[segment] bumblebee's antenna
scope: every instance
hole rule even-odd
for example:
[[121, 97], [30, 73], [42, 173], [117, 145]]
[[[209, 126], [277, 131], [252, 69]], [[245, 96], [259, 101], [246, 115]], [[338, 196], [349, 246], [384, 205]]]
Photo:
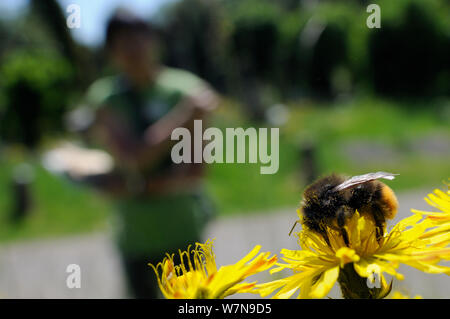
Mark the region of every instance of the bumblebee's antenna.
[[298, 220], [296, 220], [289, 233], [289, 237], [290, 236], [298, 222]]

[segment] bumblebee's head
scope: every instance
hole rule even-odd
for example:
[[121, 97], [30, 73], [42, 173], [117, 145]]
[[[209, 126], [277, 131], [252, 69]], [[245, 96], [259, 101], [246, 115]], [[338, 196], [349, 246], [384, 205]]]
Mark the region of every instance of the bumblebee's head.
[[344, 177], [338, 175], [332, 174], [334, 175], [327, 176], [320, 179], [310, 185], [305, 189], [304, 196], [305, 202], [315, 202], [323, 206], [328, 206], [331, 204], [332, 198], [339, 194], [339, 192], [335, 192], [334, 189], [337, 185], [341, 184], [345, 179]]
[[329, 175], [318, 180], [305, 189], [302, 205], [302, 210], [305, 216], [311, 218], [318, 217], [319, 215], [324, 216], [333, 216], [338, 205], [341, 205], [344, 201], [341, 192], [337, 192], [333, 189], [345, 180], [345, 178], [338, 175]]

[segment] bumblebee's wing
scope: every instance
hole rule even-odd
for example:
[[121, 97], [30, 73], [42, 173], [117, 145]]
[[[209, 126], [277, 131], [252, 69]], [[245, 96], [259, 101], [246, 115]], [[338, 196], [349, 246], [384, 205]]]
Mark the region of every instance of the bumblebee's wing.
[[384, 172], [378, 172], [374, 173], [370, 173], [362, 175], [354, 176], [340, 184], [333, 189], [333, 191], [339, 191], [353, 187], [371, 181], [382, 178], [390, 180], [393, 180], [397, 174], [395, 174]]

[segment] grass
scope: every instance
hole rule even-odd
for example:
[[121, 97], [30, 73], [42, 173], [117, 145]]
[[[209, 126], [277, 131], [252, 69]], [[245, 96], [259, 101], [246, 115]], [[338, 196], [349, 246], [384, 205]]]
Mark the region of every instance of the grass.
[[[442, 181], [450, 176], [448, 144], [450, 140], [448, 109], [440, 105], [422, 107], [375, 99], [360, 99], [355, 101], [331, 105], [306, 102], [289, 105], [290, 113], [288, 122], [280, 130], [279, 172], [272, 175], [260, 175], [260, 164], [213, 164], [208, 167], [209, 173], [206, 182], [209, 191], [217, 203], [219, 214], [224, 215], [271, 211], [278, 208], [298, 206], [305, 183], [302, 174], [303, 168], [299, 147], [310, 141], [315, 145], [317, 165], [320, 175], [335, 172], [353, 175], [382, 170], [401, 174], [397, 179], [388, 183], [396, 192], [421, 187], [442, 187]], [[4, 154], [0, 161], [0, 241], [5, 241], [72, 234], [100, 229], [107, 224], [110, 205], [103, 197], [80, 185], [75, 185], [61, 177], [52, 175], [43, 169], [36, 160], [26, 159], [34, 167], [36, 179], [33, 185], [34, 203], [32, 214], [20, 224], [14, 225], [9, 221], [10, 201], [10, 177], [13, 166], [24, 158], [23, 154]], [[239, 106], [227, 100], [211, 121], [211, 125], [221, 128], [254, 126], [243, 117]], [[442, 154], [429, 150], [417, 141], [424, 140], [426, 147], [431, 136], [439, 136], [447, 150]], [[353, 151], [362, 145], [362, 154]], [[376, 145], [381, 152], [374, 151]]]
[[38, 237], [51, 237], [72, 234], [100, 229], [106, 225], [106, 217], [109, 210], [109, 205], [106, 200], [80, 185], [76, 185], [61, 177], [54, 176], [39, 165], [38, 161], [28, 159], [28, 163], [33, 167], [35, 177], [32, 186], [32, 209], [28, 217], [18, 223], [11, 222], [10, 214], [12, 206], [11, 193], [12, 195], [11, 177], [14, 166], [21, 161], [14, 155], [9, 156], [9, 160], [0, 160], [0, 226], [2, 230], [0, 234], [0, 242], [27, 239]]

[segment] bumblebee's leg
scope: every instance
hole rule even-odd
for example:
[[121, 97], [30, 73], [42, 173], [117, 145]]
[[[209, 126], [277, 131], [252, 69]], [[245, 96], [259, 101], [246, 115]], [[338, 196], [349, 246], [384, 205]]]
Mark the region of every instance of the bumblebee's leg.
[[384, 234], [385, 218], [383, 214], [382, 209], [377, 205], [373, 205], [372, 208], [372, 215], [373, 215], [376, 228], [376, 238], [378, 242], [382, 239]]
[[331, 246], [328, 235], [326, 231], [323, 231], [322, 235], [328, 246], [331, 248]]
[[327, 229], [322, 226], [320, 226], [317, 230], [317, 231], [323, 238], [329, 247], [331, 248], [331, 246], [328, 235], [326, 230]]
[[346, 206], [341, 206], [336, 213], [337, 221], [338, 226], [342, 236], [345, 244], [349, 247], [349, 240], [347, 232], [345, 228], [344, 229], [346, 219], [351, 215], [351, 208], [350, 208]]

